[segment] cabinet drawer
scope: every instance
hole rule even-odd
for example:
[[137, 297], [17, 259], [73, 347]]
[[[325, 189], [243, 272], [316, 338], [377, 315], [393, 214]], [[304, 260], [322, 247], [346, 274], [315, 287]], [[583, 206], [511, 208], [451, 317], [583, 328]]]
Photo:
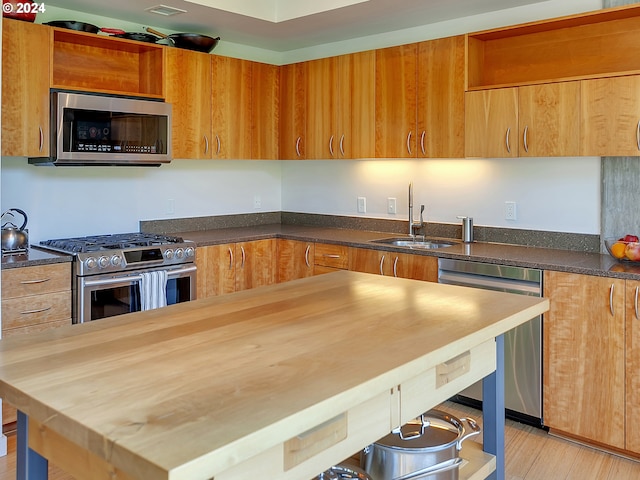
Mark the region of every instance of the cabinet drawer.
[[56, 264], [17, 268], [2, 270], [2, 300], [6, 299], [38, 294], [71, 290], [71, 263]]
[[399, 424], [401, 425], [424, 413], [423, 408], [425, 401], [434, 405], [438, 405], [460, 391], [493, 372], [496, 368], [496, 345], [495, 340], [491, 339], [467, 351], [448, 359], [432, 368], [401, 384], [400, 389], [400, 419]]
[[3, 330], [30, 326], [71, 318], [71, 291], [65, 291], [39, 295], [7, 299], [2, 301], [2, 326]]
[[314, 264], [320, 266], [331, 267], [339, 269], [348, 269], [349, 263], [349, 258], [348, 253], [349, 249], [347, 246], [328, 244], [316, 244], [315, 247]]

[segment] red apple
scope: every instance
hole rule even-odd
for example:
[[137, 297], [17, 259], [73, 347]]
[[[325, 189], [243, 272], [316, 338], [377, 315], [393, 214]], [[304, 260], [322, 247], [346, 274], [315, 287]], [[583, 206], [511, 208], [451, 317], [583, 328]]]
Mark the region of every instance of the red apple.
[[639, 242], [639, 240], [638, 236], [634, 235], [627, 234], [623, 239], [623, 241], [628, 242]]
[[636, 261], [640, 261], [640, 243], [637, 243], [633, 242], [628, 244], [625, 250], [625, 255], [629, 260]]

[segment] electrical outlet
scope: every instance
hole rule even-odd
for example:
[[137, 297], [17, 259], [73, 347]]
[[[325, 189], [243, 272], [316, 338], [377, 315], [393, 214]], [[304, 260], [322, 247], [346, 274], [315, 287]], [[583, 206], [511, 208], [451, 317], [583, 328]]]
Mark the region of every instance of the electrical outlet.
[[366, 197], [357, 197], [357, 209], [358, 213], [366, 213]]
[[261, 207], [261, 197], [258, 195], [254, 195], [254, 209], [260, 209]]
[[396, 206], [396, 198], [390, 197], [387, 200], [388, 213], [391, 214], [395, 214], [397, 213]]
[[517, 220], [516, 206], [516, 202], [512, 201], [506, 201], [505, 204], [505, 220]]

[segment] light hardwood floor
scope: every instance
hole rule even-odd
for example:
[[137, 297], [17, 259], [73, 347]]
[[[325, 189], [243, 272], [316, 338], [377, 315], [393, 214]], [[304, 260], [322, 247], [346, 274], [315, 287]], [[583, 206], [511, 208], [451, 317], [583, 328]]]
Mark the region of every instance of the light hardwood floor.
[[[507, 420], [505, 444], [506, 452], [506, 480], [625, 480], [640, 479], [640, 462], [609, 454], [552, 436], [539, 429]], [[0, 458], [0, 480], [14, 480], [15, 476], [15, 435], [8, 435], [9, 455]], [[450, 402], [444, 402], [439, 408], [460, 418], [468, 416], [482, 424], [481, 412]], [[52, 480], [74, 480], [73, 477], [50, 464], [48, 477]], [[467, 441], [482, 442], [482, 434]]]

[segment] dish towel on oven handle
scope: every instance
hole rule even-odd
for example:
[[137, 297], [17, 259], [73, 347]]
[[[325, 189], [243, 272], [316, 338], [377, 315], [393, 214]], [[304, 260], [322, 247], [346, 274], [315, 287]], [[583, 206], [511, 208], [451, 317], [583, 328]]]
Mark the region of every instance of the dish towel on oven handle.
[[142, 311], [154, 309], [166, 306], [167, 302], [166, 296], [167, 272], [163, 270], [154, 271], [141, 273], [140, 287], [141, 305], [141, 309]]

